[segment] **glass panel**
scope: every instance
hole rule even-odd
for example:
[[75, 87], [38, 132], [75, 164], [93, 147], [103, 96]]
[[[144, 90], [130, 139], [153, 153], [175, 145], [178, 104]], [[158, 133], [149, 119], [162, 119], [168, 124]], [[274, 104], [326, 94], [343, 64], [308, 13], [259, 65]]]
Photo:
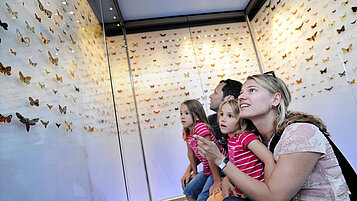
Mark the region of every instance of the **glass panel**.
[[268, 1], [251, 22], [262, 59], [266, 71], [274, 70], [276, 75], [284, 80], [288, 85], [293, 97], [292, 106], [293, 110], [304, 111], [322, 117], [328, 128], [334, 140], [355, 168], [357, 167], [357, 159], [353, 156], [356, 138], [353, 134], [357, 128], [355, 122], [357, 111], [356, 86], [355, 81], [357, 77], [357, 60], [353, 53], [352, 47], [357, 46], [356, 33], [357, 29], [355, 13], [348, 1], [343, 2], [315, 0], [311, 1]]
[[13, 1], [1, 2], [0, 11], [1, 26], [0, 30], [1, 46], [0, 54], [1, 70], [0, 85], [7, 89], [1, 91], [2, 101], [8, 104], [0, 106], [0, 115], [8, 120], [0, 126], [0, 171], [2, 172], [0, 182], [0, 200], [119, 200], [125, 198], [124, 182], [121, 167], [119, 150], [111, 89], [107, 63], [103, 30], [87, 2], [82, 0], [50, 1]]

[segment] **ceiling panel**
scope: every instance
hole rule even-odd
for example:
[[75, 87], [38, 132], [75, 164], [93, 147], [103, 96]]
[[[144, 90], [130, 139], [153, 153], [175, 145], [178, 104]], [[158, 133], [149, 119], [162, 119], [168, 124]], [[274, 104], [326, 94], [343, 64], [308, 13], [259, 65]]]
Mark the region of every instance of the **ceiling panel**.
[[184, 15], [188, 15], [206, 13], [230, 11], [244, 10], [248, 4], [250, 0], [185, 0], [117, 0], [123, 17], [125, 21], [134, 20], [154, 18], [174, 16]]

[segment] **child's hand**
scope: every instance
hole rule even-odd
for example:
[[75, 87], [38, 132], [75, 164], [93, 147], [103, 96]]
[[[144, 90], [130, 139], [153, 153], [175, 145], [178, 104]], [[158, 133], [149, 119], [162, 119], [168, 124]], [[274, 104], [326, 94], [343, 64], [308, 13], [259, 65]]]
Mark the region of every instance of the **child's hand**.
[[209, 194], [210, 196], [214, 194], [216, 192], [221, 190], [221, 188], [222, 184], [219, 182], [214, 182], [210, 188], [209, 190]]
[[186, 171], [181, 180], [182, 189], [184, 190], [184, 189], [189, 182], [193, 177], [192, 178], [191, 172]]
[[235, 189], [234, 185], [230, 182], [228, 177], [225, 177], [222, 181], [222, 194], [223, 198], [225, 198], [231, 196], [238, 196]]

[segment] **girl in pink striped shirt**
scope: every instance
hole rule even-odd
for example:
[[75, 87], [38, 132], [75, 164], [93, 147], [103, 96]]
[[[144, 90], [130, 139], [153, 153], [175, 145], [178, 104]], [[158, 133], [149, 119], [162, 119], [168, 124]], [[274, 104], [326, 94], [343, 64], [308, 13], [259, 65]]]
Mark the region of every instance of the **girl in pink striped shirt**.
[[[206, 201], [209, 195], [221, 189], [221, 179], [219, 169], [215, 164], [199, 154], [197, 148], [197, 139], [193, 138], [193, 135], [199, 135], [215, 143], [223, 154], [227, 157], [227, 153], [223, 147], [218, 144], [214, 135], [212, 129], [209, 125], [207, 117], [203, 108], [200, 102], [194, 99], [185, 101], [181, 104], [180, 113], [180, 119], [183, 126], [183, 138], [187, 143], [188, 156], [190, 163], [184, 175], [181, 180], [181, 184], [188, 201], [194, 200], [201, 201]], [[203, 171], [197, 174], [197, 167], [200, 162], [203, 166]]]
[[[259, 139], [255, 134], [248, 132], [240, 133], [240, 127], [238, 123], [239, 115], [239, 106], [237, 100], [229, 100], [220, 104], [219, 113], [219, 125], [221, 130], [223, 134], [228, 134], [228, 147], [229, 161], [233, 163], [246, 174], [260, 181], [268, 180], [273, 168], [274, 168], [275, 162], [272, 154], [267, 148]], [[232, 184], [229, 181], [228, 176], [224, 180], [223, 191], [226, 191], [225, 196], [229, 193], [237, 197], [236, 199], [232, 198], [230, 200], [245, 200], [245, 196], [240, 192], [238, 188], [234, 189]]]

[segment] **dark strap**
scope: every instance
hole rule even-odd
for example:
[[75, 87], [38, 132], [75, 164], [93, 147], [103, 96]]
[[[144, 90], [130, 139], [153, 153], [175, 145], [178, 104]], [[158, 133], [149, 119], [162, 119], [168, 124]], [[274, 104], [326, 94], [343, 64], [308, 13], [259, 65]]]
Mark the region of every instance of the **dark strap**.
[[275, 148], [280, 139], [280, 135], [275, 134], [271, 140], [269, 144], [269, 149], [273, 154], [275, 149]]
[[324, 134], [324, 135], [329, 142], [335, 154], [345, 179], [348, 186], [351, 200], [352, 201], [357, 199], [357, 176], [354, 170], [347, 160], [341, 152], [329, 137]]

